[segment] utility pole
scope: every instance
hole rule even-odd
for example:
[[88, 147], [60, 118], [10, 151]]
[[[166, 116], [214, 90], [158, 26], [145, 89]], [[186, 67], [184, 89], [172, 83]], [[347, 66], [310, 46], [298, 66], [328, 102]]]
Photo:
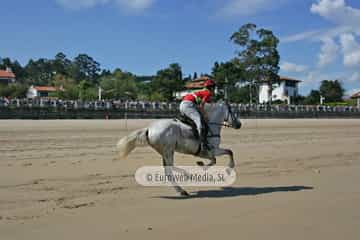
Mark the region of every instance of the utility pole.
[[250, 101], [250, 105], [252, 105], [252, 79], [249, 83], [249, 93]]
[[228, 79], [229, 78], [225, 77], [225, 85], [224, 89], [225, 93], [224, 91], [224, 97], [225, 101], [228, 101]]
[[98, 98], [100, 102], [102, 99], [102, 90], [101, 86], [99, 86], [98, 91]]
[[320, 105], [324, 105], [323, 104], [325, 100], [325, 97], [321, 96], [320, 97]]

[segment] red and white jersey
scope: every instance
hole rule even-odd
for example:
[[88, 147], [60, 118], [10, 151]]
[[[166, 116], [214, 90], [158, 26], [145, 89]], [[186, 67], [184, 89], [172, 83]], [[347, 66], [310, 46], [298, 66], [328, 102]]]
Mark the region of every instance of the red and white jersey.
[[198, 91], [185, 95], [183, 98], [183, 100], [190, 101], [196, 104], [200, 104], [201, 102], [205, 102], [209, 103], [211, 100], [212, 94], [210, 90], [206, 89]]

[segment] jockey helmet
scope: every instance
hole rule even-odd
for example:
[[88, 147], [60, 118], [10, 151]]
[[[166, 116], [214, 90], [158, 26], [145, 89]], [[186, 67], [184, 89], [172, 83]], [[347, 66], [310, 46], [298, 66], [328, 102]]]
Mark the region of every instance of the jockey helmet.
[[216, 84], [215, 83], [213, 80], [209, 79], [210, 80], [206, 80], [204, 84], [204, 86], [208, 88], [213, 87], [215, 87]]

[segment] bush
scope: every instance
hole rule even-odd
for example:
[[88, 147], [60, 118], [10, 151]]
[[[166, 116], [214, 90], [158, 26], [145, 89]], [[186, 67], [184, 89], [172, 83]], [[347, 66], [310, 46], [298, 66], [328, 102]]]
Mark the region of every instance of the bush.
[[357, 103], [356, 99], [348, 99], [350, 100], [346, 100], [342, 102], [334, 102], [326, 103], [327, 106], [332, 106], [330, 107], [339, 106], [356, 106], [357, 104]]
[[0, 85], [0, 96], [4, 97], [19, 98], [25, 98], [26, 96], [27, 91], [28, 87], [26, 85], [16, 84], [11, 84], [9, 85]]

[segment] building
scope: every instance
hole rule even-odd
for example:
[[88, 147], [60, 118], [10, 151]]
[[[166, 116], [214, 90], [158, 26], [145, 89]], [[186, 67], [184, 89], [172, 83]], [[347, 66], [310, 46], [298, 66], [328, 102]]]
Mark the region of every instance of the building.
[[7, 70], [0, 70], [0, 84], [6, 84], [6, 85], [11, 83], [15, 83], [16, 79], [16, 77], [14, 73], [12, 72], [10, 68], [5, 69]]
[[357, 107], [360, 108], [360, 92], [358, 92], [354, 94], [351, 96], [351, 98], [356, 99], [357, 99]]
[[28, 89], [27, 94], [27, 98], [42, 98], [51, 97], [51, 94], [57, 92], [57, 88], [50, 86], [32, 86]]
[[[292, 99], [298, 96], [298, 85], [301, 81], [299, 80], [286, 77], [280, 76], [280, 80], [279, 83], [274, 83], [273, 86], [272, 97], [272, 101], [280, 100], [281, 101], [286, 101], [288, 105], [292, 103]], [[269, 91], [269, 87], [268, 83], [264, 82], [259, 87], [259, 103], [268, 103], [270, 100]]]

